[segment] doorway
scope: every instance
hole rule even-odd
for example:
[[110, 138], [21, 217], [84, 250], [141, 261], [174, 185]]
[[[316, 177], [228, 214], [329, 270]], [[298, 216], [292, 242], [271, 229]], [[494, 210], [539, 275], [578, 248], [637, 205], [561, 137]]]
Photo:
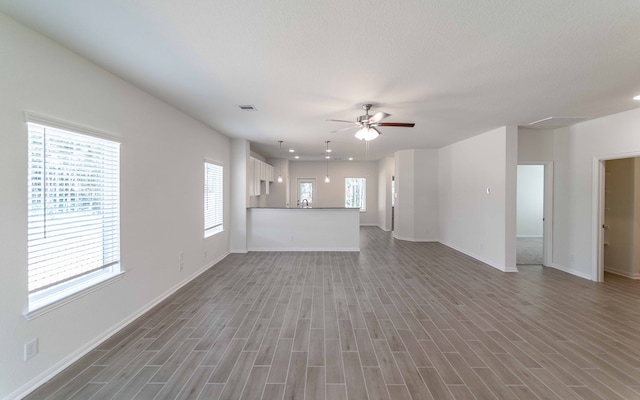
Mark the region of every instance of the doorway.
[[396, 198], [395, 191], [395, 176], [392, 176], [391, 181], [391, 229], [392, 233], [394, 230], [395, 214], [394, 216], [395, 206], [395, 196]]
[[[610, 161], [626, 159], [632, 159], [635, 168], [640, 157], [640, 151], [631, 153], [599, 156], [593, 158], [593, 171], [592, 202], [592, 244], [593, 242], [591, 257], [592, 261], [591, 272], [591, 280], [603, 283], [605, 275], [605, 253], [610, 251], [613, 247], [619, 248], [625, 240], [621, 240], [616, 233], [609, 232], [613, 226], [616, 231], [620, 226], [617, 222], [619, 216], [615, 216], [616, 210], [606, 210], [612, 205], [616, 208], [620, 206], [610, 202], [619, 200], [614, 200], [609, 196], [609, 203], [605, 204], [607, 199], [607, 190], [611, 189], [616, 190], [614, 181], [609, 180], [609, 188], [606, 188], [607, 180], [606, 164]], [[640, 189], [640, 183], [636, 185], [636, 181], [640, 180], [640, 170], [633, 169], [632, 173], [635, 178], [633, 182], [634, 192]], [[616, 164], [611, 162], [609, 172], [614, 180], [619, 180], [613, 174], [611, 167], [616, 168]], [[630, 269], [629, 278], [640, 279], [640, 270], [635, 277]], [[636, 248], [635, 243], [631, 243], [631, 239], [626, 239], [632, 251]], [[612, 260], [608, 254], [607, 262], [617, 262]], [[617, 266], [610, 266], [609, 271], [613, 268], [621, 269]], [[637, 203], [635, 198], [632, 203]], [[618, 171], [614, 174], [620, 175]], [[640, 231], [637, 237], [640, 237]], [[628, 169], [625, 174], [629, 173]]]
[[529, 163], [521, 163], [517, 168], [517, 233], [516, 264], [520, 266], [529, 265], [548, 266], [552, 264], [552, 229], [553, 175], [553, 162], [533, 162]]
[[627, 158], [604, 160], [602, 166], [604, 173], [604, 178], [602, 183], [603, 199], [601, 233], [601, 272], [598, 277], [603, 280], [611, 273], [625, 278], [640, 279], [640, 157], [629, 157]]
[[516, 264], [521, 265], [542, 265], [544, 261], [543, 259], [544, 215], [544, 165], [518, 165], [517, 170], [517, 249]]

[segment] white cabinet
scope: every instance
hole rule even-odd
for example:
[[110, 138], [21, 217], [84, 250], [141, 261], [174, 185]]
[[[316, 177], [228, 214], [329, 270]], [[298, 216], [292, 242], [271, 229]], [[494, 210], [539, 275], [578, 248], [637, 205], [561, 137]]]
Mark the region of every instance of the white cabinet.
[[255, 159], [254, 163], [255, 163], [253, 184], [254, 186], [254, 195], [257, 196], [261, 195], [261, 187], [260, 183], [261, 179], [261, 167], [262, 161]]
[[267, 178], [269, 182], [274, 182], [274, 167], [270, 165], [268, 165], [268, 174]]
[[247, 169], [247, 185], [248, 195], [251, 196], [255, 196], [255, 163], [256, 159], [252, 157], [250, 157], [248, 162]]
[[250, 157], [247, 174], [248, 190], [250, 196], [258, 196], [262, 194], [269, 194], [269, 183], [274, 181], [274, 167], [260, 160], [253, 157]]

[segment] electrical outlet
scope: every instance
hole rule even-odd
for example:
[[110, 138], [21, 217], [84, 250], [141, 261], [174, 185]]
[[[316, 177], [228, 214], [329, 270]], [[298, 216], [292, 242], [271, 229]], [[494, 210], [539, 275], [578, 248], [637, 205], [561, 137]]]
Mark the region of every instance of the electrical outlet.
[[37, 338], [25, 343], [24, 348], [24, 360], [26, 361], [31, 358], [37, 355], [38, 351], [38, 340]]
[[183, 270], [184, 260], [184, 254], [182, 250], [180, 250], [179, 255], [179, 270], [181, 271]]

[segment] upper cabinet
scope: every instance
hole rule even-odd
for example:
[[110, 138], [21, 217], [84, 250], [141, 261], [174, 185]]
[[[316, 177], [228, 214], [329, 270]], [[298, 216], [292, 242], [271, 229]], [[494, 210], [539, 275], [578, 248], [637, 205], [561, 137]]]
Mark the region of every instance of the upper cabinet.
[[250, 156], [248, 171], [247, 172], [247, 179], [249, 190], [249, 196], [258, 196], [262, 194], [269, 194], [269, 183], [274, 181], [274, 167], [260, 160]]

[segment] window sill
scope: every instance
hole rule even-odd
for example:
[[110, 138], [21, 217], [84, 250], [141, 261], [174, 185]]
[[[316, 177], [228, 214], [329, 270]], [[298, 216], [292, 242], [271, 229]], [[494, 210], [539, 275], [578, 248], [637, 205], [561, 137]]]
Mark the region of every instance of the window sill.
[[123, 277], [125, 271], [119, 271], [109, 274], [104, 274], [85, 282], [81, 285], [77, 285], [61, 293], [56, 293], [35, 302], [30, 303], [30, 310], [22, 315], [28, 320], [32, 320], [88, 294], [117, 281]]
[[205, 239], [216, 235], [217, 234], [224, 232], [224, 230], [223, 228], [217, 229], [213, 228], [205, 232], [204, 239], [205, 237]]

